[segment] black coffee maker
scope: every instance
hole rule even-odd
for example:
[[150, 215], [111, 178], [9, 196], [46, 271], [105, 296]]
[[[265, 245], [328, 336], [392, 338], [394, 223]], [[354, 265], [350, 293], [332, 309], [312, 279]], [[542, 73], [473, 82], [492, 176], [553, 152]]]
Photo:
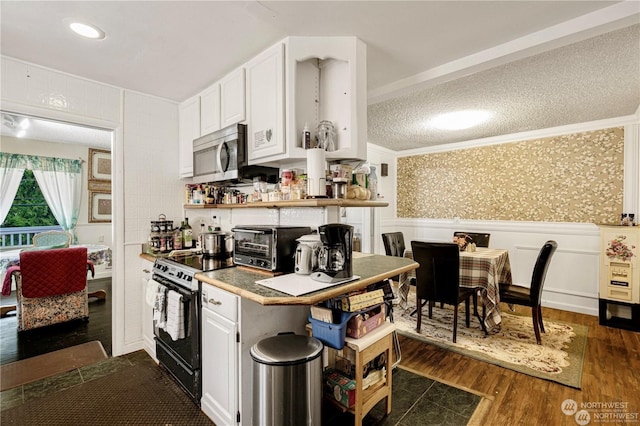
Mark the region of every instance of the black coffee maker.
[[351, 279], [353, 275], [352, 260], [352, 251], [353, 227], [345, 224], [336, 223], [318, 226], [318, 232], [322, 245], [319, 252], [318, 259], [318, 269], [311, 274], [311, 278], [317, 281], [331, 283]]

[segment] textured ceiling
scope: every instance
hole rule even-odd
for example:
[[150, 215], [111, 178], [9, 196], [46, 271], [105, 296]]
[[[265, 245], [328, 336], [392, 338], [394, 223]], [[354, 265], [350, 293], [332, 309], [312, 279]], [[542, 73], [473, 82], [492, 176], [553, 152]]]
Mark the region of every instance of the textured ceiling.
[[[480, 72], [408, 95], [372, 105], [368, 107], [368, 134], [369, 142], [396, 150], [412, 149], [584, 122], [635, 114], [640, 102], [640, 24]], [[451, 131], [438, 130], [425, 126], [426, 119], [453, 110], [475, 109], [489, 110], [495, 114], [493, 119], [483, 125], [465, 130]]]
[[[265, 48], [288, 35], [356, 35], [367, 44], [369, 141], [396, 151], [487, 137], [634, 113], [640, 103], [638, 93], [640, 39], [637, 26], [640, 21], [640, 1], [228, 1], [1, 1], [0, 48], [1, 54], [127, 89], [180, 101], [195, 94]], [[421, 128], [420, 123], [434, 113], [457, 110], [479, 105], [496, 110], [496, 121], [472, 130], [434, 133]], [[105, 30], [108, 36], [99, 42], [79, 39], [63, 26], [73, 16], [96, 24]], [[60, 140], [52, 131], [45, 134]], [[628, 50], [624, 55], [618, 41]]]

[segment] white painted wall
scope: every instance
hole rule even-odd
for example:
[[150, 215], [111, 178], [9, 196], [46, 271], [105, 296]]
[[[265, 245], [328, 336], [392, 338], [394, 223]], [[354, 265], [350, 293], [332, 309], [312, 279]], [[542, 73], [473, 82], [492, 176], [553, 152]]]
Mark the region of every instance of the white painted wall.
[[123, 285], [119, 285], [114, 300], [116, 307], [115, 316], [117, 320], [116, 327], [122, 330], [119, 352], [126, 353], [141, 349], [143, 345], [143, 324], [152, 318], [142, 319], [142, 303], [145, 293], [142, 277], [144, 275], [139, 257], [142, 247], [149, 237], [151, 220], [156, 220], [159, 214], [165, 214], [168, 220], [180, 221], [183, 196], [183, 184], [179, 181], [178, 142], [178, 108], [176, 103], [137, 93], [125, 91], [123, 102], [122, 163], [122, 169], [118, 176], [122, 178], [123, 221], [120, 228], [123, 233], [123, 242], [124, 250], [122, 260], [124, 266]]

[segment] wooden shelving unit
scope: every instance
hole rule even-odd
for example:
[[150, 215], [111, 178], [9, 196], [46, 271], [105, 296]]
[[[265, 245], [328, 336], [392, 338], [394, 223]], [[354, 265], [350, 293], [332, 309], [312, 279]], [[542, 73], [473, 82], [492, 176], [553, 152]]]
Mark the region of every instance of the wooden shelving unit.
[[363, 201], [348, 199], [306, 199], [302, 200], [279, 201], [265, 202], [257, 202], [242, 204], [184, 204], [183, 209], [225, 209], [258, 208], [289, 208], [312, 207], [386, 207], [390, 204], [386, 202], [372, 201]]

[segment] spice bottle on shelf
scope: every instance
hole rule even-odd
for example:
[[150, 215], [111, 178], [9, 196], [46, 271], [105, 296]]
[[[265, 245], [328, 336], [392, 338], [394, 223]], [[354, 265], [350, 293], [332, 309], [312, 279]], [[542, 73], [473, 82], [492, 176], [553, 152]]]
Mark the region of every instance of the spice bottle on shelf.
[[180, 229], [176, 227], [173, 231], [173, 246], [174, 250], [180, 250], [183, 248], [182, 243], [182, 234]]

